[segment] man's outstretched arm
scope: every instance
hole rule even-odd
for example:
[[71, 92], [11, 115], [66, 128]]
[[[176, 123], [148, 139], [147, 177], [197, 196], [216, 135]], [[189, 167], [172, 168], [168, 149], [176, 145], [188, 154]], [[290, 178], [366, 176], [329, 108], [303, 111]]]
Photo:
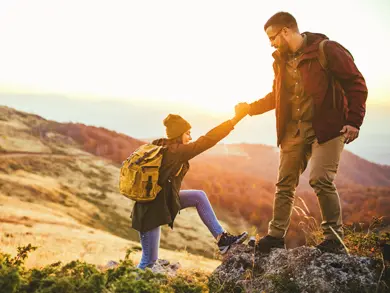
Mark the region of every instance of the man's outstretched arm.
[[248, 114], [251, 116], [262, 114], [271, 110], [275, 109], [275, 99], [274, 94], [275, 93], [271, 92], [270, 93], [265, 96], [265, 97], [254, 102], [250, 104], [249, 105]]
[[240, 103], [235, 107], [241, 107], [241, 110], [250, 115], [251, 116], [258, 115], [274, 109], [275, 109], [275, 99], [274, 92], [272, 91], [263, 98], [249, 104], [245, 102], [246, 103]]

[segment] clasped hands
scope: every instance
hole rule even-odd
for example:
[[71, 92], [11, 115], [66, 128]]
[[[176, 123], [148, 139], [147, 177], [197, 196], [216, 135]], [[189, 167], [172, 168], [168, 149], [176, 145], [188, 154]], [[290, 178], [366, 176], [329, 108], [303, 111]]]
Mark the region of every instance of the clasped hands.
[[242, 118], [246, 116], [249, 112], [250, 106], [248, 103], [244, 102], [242, 103], [238, 103], [235, 107], [235, 113], [236, 117], [241, 119]]

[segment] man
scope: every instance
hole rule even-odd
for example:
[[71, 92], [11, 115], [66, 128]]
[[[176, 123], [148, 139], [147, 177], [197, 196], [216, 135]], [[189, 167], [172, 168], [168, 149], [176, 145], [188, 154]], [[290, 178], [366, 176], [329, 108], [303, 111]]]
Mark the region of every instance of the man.
[[340, 251], [343, 245], [337, 240], [337, 235], [343, 238], [342, 219], [339, 196], [333, 182], [335, 178], [341, 153], [345, 143], [350, 143], [357, 138], [365, 115], [365, 106], [367, 95], [367, 89], [364, 78], [357, 68], [350, 53], [339, 44], [328, 39], [325, 35], [307, 32], [300, 34], [295, 18], [291, 14], [284, 12], [274, 14], [266, 23], [264, 29], [272, 45], [275, 49], [273, 67], [275, 76], [272, 91], [263, 98], [250, 104], [240, 103], [237, 108], [244, 109], [251, 116], [260, 114], [275, 109], [276, 114], [277, 144], [280, 149], [280, 162], [274, 202], [273, 217], [269, 224], [268, 235], [260, 239], [256, 246], [258, 251], [268, 253], [271, 248], [285, 248], [284, 238], [289, 225], [294, 201], [294, 194], [299, 181], [299, 177], [311, 158], [310, 184], [317, 195], [323, 220], [321, 224], [325, 240], [316, 247], [324, 251]]

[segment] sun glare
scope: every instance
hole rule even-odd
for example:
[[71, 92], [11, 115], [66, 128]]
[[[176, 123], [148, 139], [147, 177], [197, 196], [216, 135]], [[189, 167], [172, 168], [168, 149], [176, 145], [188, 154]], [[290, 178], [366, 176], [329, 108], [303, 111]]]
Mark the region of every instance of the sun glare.
[[[50, 93], [76, 96], [101, 97], [131, 101], [141, 99], [153, 101], [182, 102], [216, 113], [228, 113], [237, 102], [258, 100], [270, 91], [273, 79], [271, 49], [262, 27], [269, 16], [279, 10], [287, 10], [296, 15], [302, 30], [325, 33], [332, 39], [339, 41], [352, 52], [360, 69], [366, 77], [370, 95], [369, 102], [390, 94], [387, 86], [389, 59], [382, 59], [380, 54], [371, 54], [379, 48], [388, 48], [390, 44], [384, 29], [389, 22], [381, 11], [385, 11], [383, 4], [369, 4], [353, 5], [354, 9], [362, 11], [346, 15], [343, 11], [351, 8], [350, 1], [337, 2], [339, 9], [335, 11], [328, 5], [333, 16], [331, 23], [325, 10], [323, 14], [311, 11], [311, 2], [305, 1], [293, 4], [289, 1], [280, 1], [271, 7], [255, 1], [240, 5], [223, 1], [199, 1], [188, 3], [180, 1], [154, 1], [152, 6], [140, 1], [125, 1], [114, 4], [110, 1], [54, 1], [42, 0], [33, 2], [23, 1], [5, 1], [0, 4], [0, 33], [2, 37], [2, 53], [0, 57], [0, 91], [11, 87], [12, 91]], [[361, 42], [361, 35], [369, 35], [375, 42]], [[354, 23], [354, 31], [347, 26], [343, 26], [344, 22]], [[365, 16], [361, 22], [360, 14]], [[384, 24], [377, 27], [376, 22]]]

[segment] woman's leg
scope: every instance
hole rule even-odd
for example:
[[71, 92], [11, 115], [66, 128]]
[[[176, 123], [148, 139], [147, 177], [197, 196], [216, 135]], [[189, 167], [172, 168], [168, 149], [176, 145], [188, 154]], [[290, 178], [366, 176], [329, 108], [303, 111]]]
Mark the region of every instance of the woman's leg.
[[196, 207], [199, 215], [203, 222], [208, 228], [212, 235], [216, 238], [224, 232], [224, 230], [217, 219], [209, 201], [207, 196], [204, 191], [200, 190], [181, 190], [179, 194], [182, 209], [189, 207]]
[[140, 240], [142, 248], [142, 255], [141, 260], [137, 267], [141, 269], [145, 269], [147, 267], [151, 268], [154, 265], [158, 258], [158, 251], [160, 243], [160, 239], [161, 227], [158, 227], [153, 229], [146, 232], [140, 232]]

